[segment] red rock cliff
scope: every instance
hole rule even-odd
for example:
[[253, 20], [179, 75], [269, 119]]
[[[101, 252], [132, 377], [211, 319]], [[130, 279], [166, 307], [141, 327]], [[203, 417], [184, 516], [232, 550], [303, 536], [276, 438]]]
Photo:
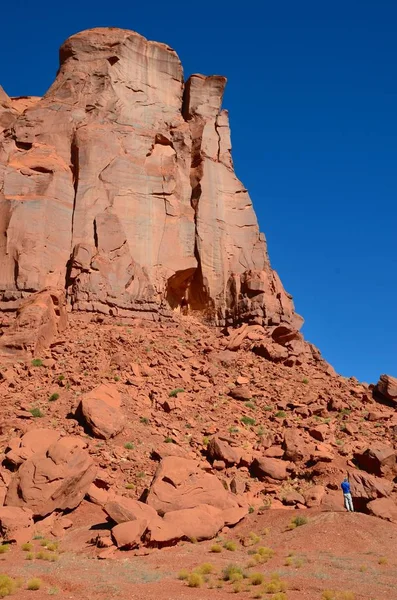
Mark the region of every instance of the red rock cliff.
[[260, 232], [249, 195], [234, 173], [227, 111], [220, 109], [226, 81], [225, 77], [194, 75], [184, 84], [182, 66], [176, 53], [165, 44], [152, 42], [131, 31], [112, 28], [87, 30], [68, 39], [60, 49], [60, 68], [54, 83], [42, 99], [11, 99], [0, 89], [0, 308], [14, 309], [24, 296], [49, 286], [65, 289], [72, 309], [123, 315], [152, 314], [155, 319], [179, 308], [203, 311], [217, 325], [247, 320], [265, 325], [283, 322], [299, 326], [301, 319], [294, 313], [292, 300], [270, 266], [264, 236]]

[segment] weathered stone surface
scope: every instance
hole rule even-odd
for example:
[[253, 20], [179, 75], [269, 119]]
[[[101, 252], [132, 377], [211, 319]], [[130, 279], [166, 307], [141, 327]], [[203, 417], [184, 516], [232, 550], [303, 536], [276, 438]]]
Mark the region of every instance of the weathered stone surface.
[[287, 479], [288, 475], [287, 470], [288, 463], [284, 461], [274, 458], [264, 457], [254, 458], [251, 468], [253, 474], [258, 477], [262, 479], [268, 477], [277, 480], [282, 480]]
[[354, 471], [350, 473], [349, 480], [351, 488], [351, 492], [354, 499], [361, 499], [365, 502], [379, 498], [391, 496], [390, 495], [393, 489], [393, 483], [385, 479], [373, 476], [362, 471]]
[[395, 502], [390, 498], [379, 498], [369, 502], [367, 505], [367, 509], [371, 515], [390, 521], [397, 524], [397, 506]]
[[298, 462], [304, 459], [307, 455], [307, 449], [305, 443], [300, 434], [299, 430], [295, 428], [292, 428], [285, 431], [283, 445], [285, 452], [285, 458], [294, 462]]
[[290, 324], [293, 328], [302, 324], [294, 314], [292, 301], [269, 263], [264, 236], [260, 232], [248, 192], [235, 175], [232, 162], [228, 114], [221, 107], [226, 78], [219, 76], [194, 75], [184, 84], [180, 59], [168, 45], [150, 41], [131, 31], [114, 28], [98, 28], [75, 34], [61, 46], [59, 70], [55, 81], [44, 97], [14, 104], [2, 90], [0, 96], [0, 203], [3, 217], [0, 223], [0, 289], [3, 305], [16, 306], [24, 295], [48, 287], [65, 288], [74, 310], [100, 311], [107, 314], [167, 316], [170, 309], [201, 310], [216, 323], [231, 323], [250, 318], [267, 325]]
[[374, 397], [388, 402], [394, 405], [397, 405], [397, 378], [384, 374], [380, 376], [380, 378], [377, 384], [374, 389]]
[[134, 499], [121, 496], [115, 496], [104, 505], [104, 510], [113, 521], [119, 524], [136, 520], [145, 520], [149, 522], [155, 518], [157, 518], [157, 513], [155, 509], [142, 502]]
[[33, 519], [33, 514], [31, 510], [25, 507], [20, 507], [2, 506], [0, 509], [0, 537], [5, 541], [13, 541], [24, 542], [29, 540], [32, 535]]
[[131, 549], [138, 545], [142, 536], [147, 528], [148, 522], [144, 519], [135, 519], [137, 520], [124, 522], [117, 525], [112, 529], [112, 537], [118, 548]]
[[223, 511], [213, 506], [205, 505], [199, 505], [193, 508], [168, 512], [164, 516], [165, 523], [176, 530], [180, 529], [187, 538], [191, 539], [195, 539], [199, 541], [207, 539], [211, 539], [216, 536], [225, 523], [223, 515]]
[[45, 453], [38, 452], [22, 464], [12, 480], [5, 501], [6, 506], [29, 508], [35, 516], [45, 516], [56, 510], [74, 509], [81, 502], [95, 477], [97, 469], [92, 459], [86, 450], [82, 449], [82, 444], [79, 438], [65, 437], [51, 445]]
[[26, 460], [36, 453], [45, 453], [50, 446], [60, 438], [60, 434], [58, 431], [44, 428], [36, 428], [29, 431], [19, 439], [15, 438], [11, 441], [10, 446], [6, 454], [6, 462], [15, 467], [21, 465]]
[[[0, 355], [3, 360], [14, 361], [18, 359], [25, 359], [32, 355], [38, 357], [42, 356], [44, 350], [54, 342], [59, 334], [63, 332], [67, 325], [66, 303], [64, 290], [52, 288], [47, 288], [32, 295], [19, 304], [15, 320], [4, 335], [0, 339]], [[9, 304], [1, 303], [1, 247], [0, 250], [0, 310]], [[42, 267], [40, 262], [36, 265], [30, 265], [31, 271], [37, 271]], [[1, 205], [1, 191], [0, 193], [0, 207]]]
[[95, 437], [106, 439], [113, 437], [122, 431], [124, 427], [124, 416], [121, 410], [121, 398], [116, 386], [111, 384], [101, 384], [83, 397], [78, 409], [78, 414], [83, 418], [84, 422]]
[[379, 477], [386, 476], [393, 477], [396, 469], [396, 452], [392, 447], [384, 445], [378, 445], [371, 447], [362, 452], [355, 453], [354, 457], [358, 466], [368, 472]]
[[219, 479], [214, 475], [206, 473], [200, 469], [195, 461], [177, 457], [166, 457], [160, 464], [157, 470], [147, 498], [147, 503], [159, 513], [163, 515], [169, 512], [183, 509], [194, 508], [199, 505], [206, 504], [223, 510], [237, 507], [238, 505], [234, 495], [226, 490]]
[[226, 440], [224, 440], [217, 436], [214, 436], [210, 441], [208, 445], [208, 455], [212, 460], [216, 459], [224, 461], [228, 465], [238, 464], [240, 462], [241, 454], [237, 448], [233, 448]]

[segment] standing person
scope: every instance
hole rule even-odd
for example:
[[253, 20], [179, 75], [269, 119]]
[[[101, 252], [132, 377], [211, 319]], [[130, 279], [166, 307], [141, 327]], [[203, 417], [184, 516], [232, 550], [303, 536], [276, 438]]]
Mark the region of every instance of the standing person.
[[351, 492], [350, 485], [347, 477], [345, 477], [341, 484], [342, 492], [343, 490], [344, 504], [345, 508], [350, 512], [354, 512], [354, 510]]

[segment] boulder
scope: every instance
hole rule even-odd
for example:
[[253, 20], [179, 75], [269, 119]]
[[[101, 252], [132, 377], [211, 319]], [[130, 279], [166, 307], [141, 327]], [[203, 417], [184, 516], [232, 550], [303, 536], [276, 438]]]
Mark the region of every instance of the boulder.
[[226, 465], [232, 465], [240, 463], [241, 453], [238, 449], [234, 448], [225, 440], [215, 435], [210, 441], [207, 448], [208, 455], [210, 459], [215, 460], [220, 460], [224, 461]]
[[378, 399], [394, 406], [397, 406], [397, 378], [390, 376], [386, 374], [381, 375], [379, 380], [373, 391], [375, 399]]
[[[30, 356], [41, 357], [46, 349], [50, 346], [65, 329], [67, 325], [66, 300], [64, 290], [48, 287], [23, 300], [18, 308], [15, 320], [0, 339], [0, 355], [3, 361], [27, 360]], [[41, 267], [40, 260], [32, 269], [38, 274]], [[0, 296], [0, 308], [2, 304]], [[28, 223], [24, 224], [29, 227]]]
[[358, 466], [371, 474], [381, 477], [394, 477], [396, 470], [396, 453], [393, 447], [378, 444], [378, 445], [370, 447], [363, 451], [354, 454], [354, 458]]
[[379, 498], [368, 502], [367, 507], [369, 514], [394, 523], [397, 523], [397, 506], [395, 502], [390, 498]]
[[194, 508], [199, 505], [206, 504], [223, 510], [237, 507], [238, 505], [234, 495], [226, 490], [220, 480], [214, 475], [206, 473], [200, 469], [195, 461], [177, 457], [166, 457], [160, 464], [157, 469], [146, 500], [147, 504], [155, 509], [161, 516], [168, 512], [190, 508]]
[[284, 455], [285, 458], [293, 462], [299, 462], [303, 460], [307, 455], [307, 450], [306, 445], [300, 434], [299, 430], [295, 428], [285, 430], [283, 443]]
[[5, 500], [6, 506], [29, 508], [33, 513], [35, 517], [43, 517], [51, 513], [55, 510], [64, 510], [76, 508], [83, 499], [95, 477], [97, 469], [88, 452], [81, 447], [85, 443], [79, 438], [70, 436], [63, 438], [51, 445], [45, 453], [39, 452], [23, 463], [11, 481]]
[[160, 548], [174, 545], [179, 541], [184, 538], [184, 533], [179, 527], [177, 523], [167, 523], [164, 519], [157, 516], [157, 518], [150, 521], [147, 528], [144, 538], [145, 545], [156, 548]]
[[385, 498], [389, 497], [393, 489], [393, 483], [385, 479], [373, 476], [363, 471], [352, 471], [349, 475], [349, 479], [352, 495], [355, 505], [360, 509], [365, 508], [369, 501], [379, 498]]
[[23, 543], [29, 541], [33, 533], [33, 514], [31, 510], [25, 507], [2, 506], [0, 509], [0, 535], [3, 541]]
[[229, 395], [233, 398], [240, 401], [247, 401], [251, 399], [252, 399], [253, 394], [249, 387], [248, 387], [244, 385], [237, 385], [229, 391]]
[[144, 519], [137, 519], [121, 523], [112, 528], [112, 539], [118, 548], [131, 549], [139, 545], [140, 540], [147, 528], [148, 522]]
[[148, 505], [135, 499], [115, 495], [105, 504], [104, 509], [111, 520], [119, 524], [126, 522], [129, 522], [137, 520], [145, 520], [148, 522], [157, 517], [157, 513], [155, 509]]
[[277, 480], [284, 480], [288, 478], [288, 474], [287, 470], [288, 464], [284, 461], [278, 459], [266, 457], [259, 457], [255, 458], [251, 466], [251, 470], [252, 474], [260, 479], [264, 479], [268, 477]]
[[93, 435], [101, 439], [108, 439], [113, 437], [120, 433], [123, 429], [125, 424], [124, 416], [121, 410], [121, 398], [115, 384], [102, 384], [83, 397], [78, 408], [78, 416], [81, 417], [84, 423]]
[[305, 491], [303, 494], [305, 501], [305, 503], [308, 508], [317, 507], [321, 505], [324, 499], [326, 492], [325, 488], [321, 485], [314, 485], [314, 486]]
[[210, 539], [216, 536], [218, 532], [222, 529], [225, 523], [222, 510], [213, 506], [205, 505], [199, 505], [193, 508], [167, 512], [163, 519], [165, 523], [176, 530], [181, 530], [185, 537], [199, 541]]
[[15, 439], [15, 443], [10, 444], [10, 449], [6, 451], [6, 461], [15, 467], [19, 466], [26, 460], [36, 453], [45, 453], [51, 445], [57, 441], [61, 437], [59, 432], [55, 430], [44, 428], [34, 428], [29, 431], [19, 439]]

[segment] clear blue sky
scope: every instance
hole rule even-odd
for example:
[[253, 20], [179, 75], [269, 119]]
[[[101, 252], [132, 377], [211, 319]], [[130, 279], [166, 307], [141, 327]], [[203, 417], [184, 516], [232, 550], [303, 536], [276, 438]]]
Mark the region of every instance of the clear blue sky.
[[286, 288], [293, 294], [297, 310], [307, 319], [303, 331], [340, 373], [374, 383], [382, 372], [397, 375], [397, 116], [397, 2], [391, 0], [277, 1], [271, 0], [217, 3], [213, 1], [150, 0], [146, 2], [71, 1], [67, 2], [14, 0], [1, 6], [0, 83], [10, 95], [42, 95], [52, 82], [58, 65], [58, 47], [68, 36], [83, 29], [98, 26], [116, 26], [133, 29], [153, 40], [168, 42], [181, 56], [186, 76], [194, 72], [225, 74], [229, 79], [224, 105], [230, 111], [234, 159], [237, 173], [249, 190], [262, 228], [267, 236], [272, 263], [279, 273]]

